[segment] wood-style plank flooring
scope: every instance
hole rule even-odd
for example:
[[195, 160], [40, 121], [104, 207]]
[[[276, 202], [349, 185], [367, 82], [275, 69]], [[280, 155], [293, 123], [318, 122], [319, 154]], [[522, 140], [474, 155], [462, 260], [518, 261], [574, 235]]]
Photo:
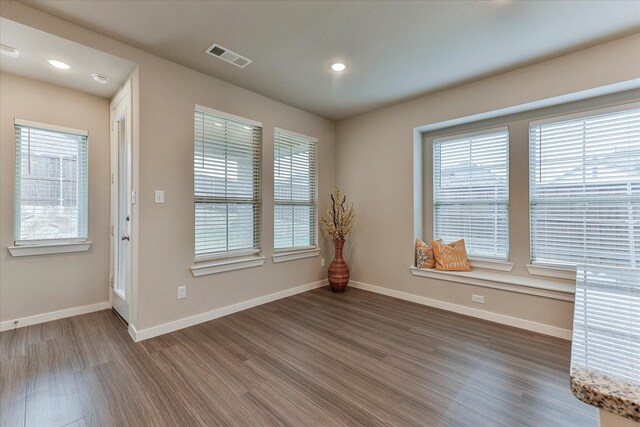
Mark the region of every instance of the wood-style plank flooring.
[[238, 426], [305, 425], [328, 426], [358, 425], [367, 426], [597, 426], [595, 409], [575, 399], [569, 389], [570, 342], [560, 340], [355, 289], [336, 295], [324, 287], [136, 344], [130, 339], [122, 322], [109, 310], [0, 333], [0, 426]]

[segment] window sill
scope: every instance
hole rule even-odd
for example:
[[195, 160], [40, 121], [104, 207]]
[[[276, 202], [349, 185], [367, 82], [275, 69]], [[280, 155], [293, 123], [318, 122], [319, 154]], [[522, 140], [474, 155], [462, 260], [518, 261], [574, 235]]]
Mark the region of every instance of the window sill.
[[419, 269], [415, 267], [410, 267], [412, 274], [417, 276], [455, 282], [497, 289], [567, 301], [574, 301], [575, 286], [560, 282], [487, 271], [453, 272], [445, 271], [440, 271], [433, 269]]
[[197, 263], [191, 267], [191, 271], [194, 277], [198, 277], [213, 274], [236, 270], [262, 266], [267, 258], [258, 256], [247, 257], [230, 259], [224, 259], [216, 261]]
[[469, 261], [471, 266], [475, 268], [479, 268], [489, 270], [493, 270], [500, 271], [509, 272], [514, 268], [514, 264], [507, 261], [486, 260], [480, 259], [475, 260], [471, 258]]
[[59, 243], [26, 245], [12, 246], [8, 247], [9, 252], [14, 257], [42, 255], [79, 252], [85, 252], [89, 250], [93, 242], [88, 241], [87, 242]]
[[576, 267], [565, 266], [563, 267], [546, 265], [536, 264], [527, 264], [526, 267], [529, 273], [529, 274], [548, 277], [573, 280], [576, 280]]
[[312, 249], [290, 250], [282, 252], [277, 252], [272, 255], [272, 262], [277, 263], [284, 262], [318, 256], [322, 250], [318, 248]]
[[254, 255], [260, 254], [260, 249], [250, 249], [252, 250], [247, 250], [227, 252], [217, 254], [201, 255], [195, 257], [194, 262], [197, 266], [200, 263], [207, 261], [223, 261], [227, 260], [238, 259], [241, 257], [248, 257]]

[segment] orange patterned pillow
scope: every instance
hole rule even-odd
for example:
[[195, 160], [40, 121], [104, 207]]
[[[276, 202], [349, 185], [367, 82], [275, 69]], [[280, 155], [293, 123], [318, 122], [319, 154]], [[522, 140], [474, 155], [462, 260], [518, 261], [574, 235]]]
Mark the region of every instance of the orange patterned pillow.
[[433, 252], [436, 262], [436, 269], [443, 271], [472, 271], [468, 259], [464, 239], [452, 243], [446, 244], [441, 241], [432, 241]]
[[436, 266], [436, 262], [434, 256], [432, 245], [426, 243], [416, 238], [415, 245], [416, 268], [433, 268]]

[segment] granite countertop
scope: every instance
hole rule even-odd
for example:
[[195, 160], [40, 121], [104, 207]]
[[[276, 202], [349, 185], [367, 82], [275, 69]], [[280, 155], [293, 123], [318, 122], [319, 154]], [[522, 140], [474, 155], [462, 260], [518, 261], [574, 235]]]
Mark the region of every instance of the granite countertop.
[[640, 269], [584, 265], [578, 267], [577, 272], [571, 364], [571, 389], [576, 397], [589, 404], [640, 423]]

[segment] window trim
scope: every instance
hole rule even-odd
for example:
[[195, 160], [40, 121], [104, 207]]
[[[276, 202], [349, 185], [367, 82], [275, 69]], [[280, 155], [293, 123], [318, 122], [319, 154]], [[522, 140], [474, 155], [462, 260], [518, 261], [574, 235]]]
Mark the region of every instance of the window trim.
[[[203, 275], [211, 274], [238, 269], [258, 266], [255, 260], [260, 259], [263, 261], [258, 265], [263, 265], [265, 257], [258, 256], [262, 251], [262, 240], [259, 236], [259, 246], [258, 248], [229, 251], [199, 255], [195, 255], [195, 210], [197, 203], [196, 197], [194, 193], [194, 235], [194, 264], [191, 268], [192, 274], [196, 277]], [[263, 205], [262, 193], [263, 187], [263, 148], [264, 130], [263, 123], [255, 120], [225, 112], [208, 107], [199, 104], [195, 104], [193, 112], [195, 121], [195, 114], [199, 112], [216, 116], [220, 118], [252, 126], [261, 128], [260, 153], [260, 169], [258, 176], [260, 187], [258, 202], [260, 215], [258, 219], [254, 225], [258, 225], [261, 234], [262, 231], [260, 225], [263, 219], [262, 215]], [[194, 188], [195, 186], [195, 167], [194, 169]], [[194, 147], [195, 145], [195, 134], [194, 136]]]
[[469, 261], [472, 268], [479, 268], [483, 269], [499, 271], [508, 272], [513, 271], [514, 263], [508, 261], [495, 259], [479, 258], [469, 257]]
[[13, 257], [55, 254], [78, 252], [88, 252], [92, 244], [92, 241], [60, 242], [56, 241], [56, 243], [46, 244], [33, 244], [18, 246], [9, 246], [8, 250]]
[[576, 280], [576, 266], [573, 266], [565, 264], [554, 264], [554, 265], [543, 263], [531, 263], [525, 265], [529, 274], [533, 275], [573, 280]]
[[265, 257], [257, 255], [241, 257], [237, 256], [222, 258], [216, 261], [206, 262], [199, 262], [192, 265], [190, 269], [193, 276], [197, 277], [230, 271], [243, 269], [262, 266], [267, 258]]
[[252, 119], [235, 115], [218, 110], [213, 109], [202, 105], [196, 104], [194, 110], [218, 116], [229, 120], [246, 124], [252, 126], [263, 127], [263, 123]]
[[233, 251], [215, 254], [208, 254], [194, 257], [194, 261], [196, 264], [202, 262], [220, 260], [231, 258], [243, 257], [258, 254], [262, 251], [259, 249], [252, 249], [250, 250], [243, 250]]
[[[14, 117], [14, 139], [15, 137], [15, 127], [18, 126], [44, 130], [54, 132], [70, 134], [80, 136], [86, 138], [86, 148], [85, 148], [87, 164], [86, 189], [86, 212], [83, 213], [87, 237], [52, 239], [20, 240], [15, 239], [17, 231], [15, 228], [16, 223], [14, 218], [14, 245], [7, 248], [13, 257], [21, 256], [42, 255], [59, 253], [80, 252], [89, 250], [92, 243], [89, 239], [89, 134], [88, 130], [74, 128], [28, 120]], [[18, 165], [14, 163], [14, 180], [19, 177], [16, 172]], [[14, 191], [14, 210], [15, 212], [17, 200], [17, 195]]]
[[273, 263], [278, 263], [295, 260], [313, 257], [317, 256], [321, 253], [321, 249], [314, 247], [308, 247], [304, 248], [295, 248], [295, 250], [278, 250], [272, 255], [272, 259]]
[[554, 299], [568, 301], [573, 301], [575, 292], [575, 284], [571, 284], [511, 274], [488, 271], [473, 270], [469, 272], [443, 271], [439, 271], [434, 269], [421, 269], [411, 266], [410, 270], [413, 276], [431, 279], [435, 279], [484, 287], [519, 293], [539, 296]]
[[[277, 127], [274, 127], [273, 133], [274, 135], [274, 151], [275, 149], [275, 137], [276, 133], [280, 133], [308, 140], [315, 145], [315, 187], [314, 210], [315, 214], [314, 223], [314, 240], [312, 245], [303, 247], [291, 247], [275, 248], [275, 214], [274, 216], [273, 231], [274, 229], [273, 252], [272, 259], [274, 263], [310, 257], [319, 255], [320, 251], [318, 244], [319, 238], [319, 227], [318, 223], [319, 215], [319, 205], [318, 200], [319, 178], [318, 138], [313, 137], [300, 133]], [[282, 205], [275, 200], [275, 178], [274, 180], [274, 186], [273, 203], [274, 211], [276, 206]], [[275, 165], [276, 159], [274, 153], [273, 166], [273, 173], [275, 177]], [[294, 256], [296, 252], [300, 256]], [[317, 251], [312, 254], [313, 250]]]
[[609, 114], [634, 109], [640, 108], [640, 102], [632, 102], [600, 108], [584, 110], [574, 113], [557, 116], [550, 115], [542, 119], [531, 121], [529, 123], [529, 127], [543, 125], [551, 123], [588, 118], [594, 116]]
[[22, 126], [40, 129], [56, 132], [72, 134], [80, 136], [88, 137], [88, 131], [86, 130], [79, 129], [49, 124], [33, 121], [23, 119], [15, 118], [14, 121], [14, 126]]
[[481, 135], [496, 133], [505, 131], [509, 132], [509, 126], [507, 125], [500, 126], [480, 129], [470, 132], [466, 132], [461, 134], [455, 133], [439, 137], [433, 139], [432, 144], [441, 143], [450, 141], [454, 140], [470, 138]]
[[511, 188], [510, 169], [510, 140], [511, 138], [509, 124], [500, 126], [490, 127], [463, 133], [462, 134], [454, 133], [433, 139], [431, 143], [432, 159], [431, 157], [432, 193], [431, 201], [432, 217], [432, 227], [433, 233], [432, 240], [436, 240], [436, 205], [435, 201], [436, 193], [436, 184], [435, 175], [436, 171], [435, 164], [435, 157], [433, 154], [435, 144], [445, 143], [448, 141], [469, 138], [476, 136], [502, 132], [507, 132], [507, 154], [506, 158], [507, 176], [507, 198], [506, 202], [507, 210], [507, 251], [506, 258], [499, 258], [483, 257], [470, 255], [468, 260], [472, 261], [475, 257], [476, 265], [480, 268], [487, 268], [495, 270], [508, 271], [512, 271], [513, 265], [510, 261], [511, 257], [510, 226], [510, 194]]
[[[532, 208], [531, 189], [531, 173], [529, 170], [528, 185], [529, 244], [529, 263], [525, 265], [528, 272], [532, 275], [563, 279], [576, 280], [576, 276], [577, 264], [562, 262], [555, 263], [541, 262], [533, 260], [533, 246], [532, 223], [531, 206]], [[528, 169], [531, 165], [530, 140], [531, 127], [539, 126], [552, 123], [589, 118], [595, 116], [610, 114], [640, 108], [640, 102], [634, 101], [600, 108], [588, 109], [568, 114], [560, 115], [550, 115], [538, 120], [529, 121], [527, 129], [528, 133]]]

